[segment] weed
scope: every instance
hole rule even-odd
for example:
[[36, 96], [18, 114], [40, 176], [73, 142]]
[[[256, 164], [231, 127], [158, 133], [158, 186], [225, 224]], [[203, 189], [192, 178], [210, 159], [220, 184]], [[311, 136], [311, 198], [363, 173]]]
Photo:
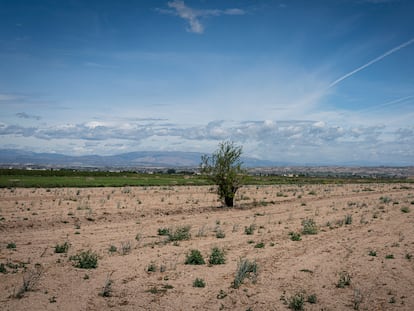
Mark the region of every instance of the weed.
[[109, 248], [109, 252], [112, 253], [117, 252], [117, 247], [113, 245], [112, 244]]
[[155, 262], [154, 264], [153, 262], [149, 264], [147, 268], [147, 272], [156, 272], [157, 270], [157, 266], [156, 268]]
[[68, 250], [70, 245], [68, 242], [64, 242], [63, 244], [57, 244], [55, 247], [55, 253], [67, 253]]
[[389, 197], [385, 196], [383, 197], [382, 195], [379, 200], [381, 200], [379, 201], [386, 204], [392, 201], [391, 200]]
[[312, 218], [307, 218], [302, 221], [303, 230], [302, 228], [302, 234], [306, 235], [310, 235], [317, 234], [317, 226], [315, 222]]
[[295, 294], [288, 299], [288, 305], [289, 309], [296, 310], [304, 310], [304, 306], [305, 300], [304, 294], [301, 292]]
[[412, 255], [408, 253], [406, 253], [405, 257], [407, 260], [411, 260], [412, 259]]
[[247, 259], [240, 259], [240, 260], [237, 267], [235, 278], [232, 284], [232, 287], [236, 289], [240, 287], [246, 277], [250, 278], [254, 284], [256, 282], [258, 273], [258, 266], [256, 262], [255, 261], [251, 262]]
[[349, 225], [352, 224], [352, 215], [349, 214], [345, 216], [345, 220], [344, 221], [345, 225]]
[[121, 255], [126, 255], [130, 253], [131, 249], [131, 245], [130, 241], [124, 241], [126, 242], [121, 242], [121, 246], [120, 251]]
[[7, 272], [7, 270], [3, 262], [2, 264], [1, 262], [0, 267], [0, 273], [6, 274]]
[[16, 249], [16, 244], [13, 242], [7, 244], [7, 249]]
[[406, 207], [402, 207], [401, 210], [400, 208], [401, 212], [405, 213], [409, 213], [410, 212], [410, 208], [408, 206], [404, 206]]
[[290, 239], [293, 241], [301, 241], [301, 237], [300, 233], [293, 232], [289, 232]]
[[170, 233], [170, 229], [166, 228], [159, 228], [158, 231], [158, 235], [161, 236], [168, 236]]
[[205, 262], [200, 251], [195, 249], [193, 249], [187, 255], [186, 259], [185, 264], [196, 265], [201, 265], [205, 264]]
[[224, 299], [227, 295], [227, 293], [225, 291], [221, 290], [220, 291], [218, 295], [217, 293], [217, 299]]
[[217, 247], [213, 247], [209, 258], [209, 262], [212, 266], [213, 265], [225, 264], [225, 255], [224, 250], [222, 250]]
[[394, 259], [394, 255], [392, 254], [388, 254], [384, 257], [387, 259]]
[[112, 274], [113, 273], [109, 273], [105, 281], [105, 283], [99, 295], [103, 297], [110, 297], [112, 292], [112, 288], [113, 280], [110, 279], [110, 277]]
[[359, 310], [361, 302], [362, 302], [363, 298], [361, 291], [358, 289], [354, 289], [353, 307], [354, 310]]
[[222, 229], [218, 229], [216, 232], [216, 238], [225, 238], [225, 233]]
[[344, 271], [341, 271], [339, 275], [339, 279], [337, 285], [335, 285], [339, 288], [345, 288], [345, 287], [350, 285], [351, 283], [351, 278], [348, 272]]
[[254, 247], [257, 248], [264, 248], [265, 246], [266, 245], [262, 242], [257, 243]]
[[78, 268], [85, 269], [93, 269], [97, 268], [98, 264], [98, 255], [90, 250], [86, 250], [88, 251], [83, 251], [79, 253], [76, 255], [70, 257], [70, 261], [74, 261], [74, 266]]
[[307, 302], [313, 304], [317, 303], [317, 298], [316, 294], [312, 294], [307, 297]]
[[32, 270], [27, 273], [23, 276], [23, 283], [22, 285], [16, 293], [13, 293], [13, 297], [19, 299], [23, 297], [24, 293], [33, 289], [39, 280], [41, 276], [42, 272], [41, 266], [40, 265], [36, 265], [35, 270]]
[[248, 235], [253, 235], [254, 231], [256, 228], [255, 224], [251, 224], [249, 227], [245, 227], [245, 234]]
[[369, 251], [369, 256], [373, 256], [373, 257], [377, 256], [377, 255], [376, 251], [372, 250]]
[[202, 288], [206, 287], [204, 286], [206, 285], [204, 280], [200, 278], [196, 278], [193, 282], [193, 287]]
[[191, 227], [189, 226], [178, 227], [174, 232], [169, 231], [168, 234], [168, 240], [170, 241], [174, 241], [189, 240], [191, 237], [190, 231]]

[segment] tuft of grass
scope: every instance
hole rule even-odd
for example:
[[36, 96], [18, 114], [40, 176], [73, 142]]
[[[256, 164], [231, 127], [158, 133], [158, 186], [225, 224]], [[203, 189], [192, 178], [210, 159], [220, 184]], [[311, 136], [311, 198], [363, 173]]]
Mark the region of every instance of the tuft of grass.
[[303, 226], [302, 230], [302, 234], [307, 235], [312, 235], [317, 234], [318, 231], [317, 226], [315, 222], [312, 218], [307, 218], [302, 221], [302, 226]]
[[317, 303], [317, 298], [316, 294], [312, 294], [307, 297], [307, 302], [311, 304], [313, 304]]
[[130, 253], [131, 249], [131, 245], [130, 241], [124, 241], [126, 242], [121, 242], [120, 253], [122, 255], [126, 255]]
[[34, 289], [40, 278], [42, 273], [42, 269], [40, 265], [36, 265], [35, 269], [28, 272], [23, 276], [23, 283], [19, 289], [15, 292], [13, 293], [13, 297], [19, 299], [23, 297], [26, 292]]
[[112, 293], [112, 288], [113, 280], [110, 279], [110, 277], [112, 274], [111, 272], [107, 277], [105, 281], [105, 283], [100, 293], [98, 294], [102, 297], [111, 297]]
[[235, 276], [235, 278], [232, 284], [232, 287], [236, 289], [240, 287], [246, 277], [251, 279], [252, 282], [255, 283], [257, 279], [258, 273], [258, 266], [256, 262], [255, 261], [251, 262], [247, 259], [240, 259], [239, 263], [238, 264]]
[[288, 305], [289, 309], [294, 310], [304, 310], [305, 298], [304, 294], [301, 292], [295, 294], [288, 299]]
[[213, 247], [209, 258], [209, 262], [212, 266], [213, 265], [225, 264], [225, 255], [224, 250], [220, 249], [217, 247]]
[[384, 257], [387, 259], [394, 259], [394, 255], [392, 254], [388, 254]]
[[379, 201], [386, 204], [392, 201], [391, 200], [389, 197], [385, 196], [381, 196], [379, 200], [381, 200]]
[[369, 251], [369, 256], [373, 256], [373, 257], [377, 256], [377, 255], [376, 251], [372, 250]]
[[0, 263], [0, 273], [5, 274], [7, 273], [7, 270], [4, 263]]
[[253, 235], [254, 233], [254, 231], [256, 228], [255, 224], [251, 224], [250, 226], [246, 227], [245, 228], [245, 234], [248, 235]]
[[400, 208], [401, 212], [405, 213], [409, 213], [410, 212], [410, 208], [408, 206], [404, 206], [406, 207], [402, 207], [401, 210]]
[[63, 244], [57, 244], [55, 247], [55, 253], [67, 253], [68, 250], [70, 245], [68, 242], [64, 242]]
[[196, 278], [193, 282], [193, 287], [202, 288], [204, 288], [206, 284], [204, 280], [200, 278]]
[[345, 225], [349, 225], [352, 224], [352, 215], [349, 214], [345, 216], [345, 220], [344, 221]]
[[109, 250], [110, 254], [111, 253], [117, 252], [117, 247], [113, 245], [110, 245]]
[[158, 235], [161, 236], [168, 236], [170, 233], [170, 229], [168, 228], [159, 228], [158, 231]]
[[293, 241], [301, 241], [301, 237], [300, 233], [293, 232], [289, 232], [290, 239]]
[[147, 272], [156, 272], [157, 270], [157, 266], [156, 268], [155, 262], [154, 264], [153, 262], [149, 264], [147, 268]]
[[351, 283], [351, 278], [348, 272], [344, 271], [343, 271], [339, 273], [339, 279], [337, 284], [335, 285], [339, 288], [344, 288], [350, 285]]
[[186, 259], [185, 264], [194, 265], [201, 265], [205, 264], [205, 262], [203, 257], [200, 251], [195, 249], [192, 249], [187, 255]]
[[216, 232], [216, 238], [225, 238], [225, 233], [222, 229], [218, 229]]
[[257, 248], [264, 248], [265, 246], [266, 245], [262, 242], [257, 243], [254, 247]]
[[98, 264], [98, 255], [90, 250], [86, 250], [88, 251], [83, 251], [79, 253], [76, 255], [70, 257], [70, 260], [74, 262], [74, 266], [78, 268], [85, 269], [93, 269], [97, 268]]

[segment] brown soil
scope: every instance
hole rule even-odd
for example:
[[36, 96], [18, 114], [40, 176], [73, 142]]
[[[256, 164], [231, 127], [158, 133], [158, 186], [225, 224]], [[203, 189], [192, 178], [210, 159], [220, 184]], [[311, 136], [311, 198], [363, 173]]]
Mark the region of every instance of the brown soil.
[[[414, 186], [409, 184], [364, 184], [360, 185], [320, 185], [246, 186], [239, 191], [235, 209], [221, 208], [213, 189], [206, 187], [146, 187], [73, 189], [0, 189], [0, 260], [4, 273], [0, 273], [0, 310], [179, 310], [287, 310], [289, 301], [297, 294], [303, 293], [305, 301], [311, 294], [316, 296], [316, 303], [305, 302], [304, 309], [312, 310], [414, 310], [414, 239]], [[232, 287], [238, 263], [242, 258], [257, 262], [258, 270], [257, 277], [246, 278], [238, 289]], [[158, 228], [176, 228], [191, 225], [191, 240], [168, 243], [167, 237], [158, 235]], [[75, 268], [70, 257], [88, 249], [98, 254], [98, 267], [94, 269]], [[292, 241], [289, 232], [301, 233], [304, 219], [314, 219], [319, 229], [316, 235], [301, 235], [302, 241]], [[225, 250], [226, 263], [222, 265], [208, 265], [208, 259], [212, 248], [216, 246]], [[205, 265], [185, 265], [186, 255], [192, 248], [200, 250], [206, 261]], [[350, 284], [340, 288], [338, 284], [342, 271], [350, 275]], [[66, 253], [55, 253], [55, 246], [67, 242], [71, 245]], [[203, 288], [193, 287], [193, 280], [202, 278], [207, 285]], [[113, 282], [107, 291], [108, 297], [100, 296], [108, 278]], [[255, 228], [253, 235], [246, 235], [245, 228], [251, 225]], [[225, 238], [217, 238], [216, 233], [221, 230], [225, 234]], [[23, 279], [33, 281], [22, 289]], [[122, 252], [128, 245], [132, 248], [128, 254]], [[109, 251], [111, 244], [117, 248], [116, 252]], [[353, 222], [345, 225], [346, 215]], [[152, 264], [156, 272], [147, 271]]]

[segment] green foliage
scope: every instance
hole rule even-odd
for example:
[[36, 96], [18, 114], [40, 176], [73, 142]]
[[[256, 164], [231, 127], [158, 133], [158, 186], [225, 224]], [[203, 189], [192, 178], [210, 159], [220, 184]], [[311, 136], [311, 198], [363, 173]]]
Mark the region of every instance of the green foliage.
[[185, 264], [194, 265], [201, 265], [205, 264], [204, 258], [199, 250], [193, 249], [187, 254]]
[[256, 244], [255, 247], [256, 248], [264, 248], [265, 246], [266, 245], [262, 242], [260, 242]]
[[241, 186], [245, 172], [242, 168], [242, 163], [240, 158], [242, 153], [242, 147], [237, 146], [232, 142], [226, 141], [219, 144], [219, 148], [211, 156], [203, 155], [201, 161], [201, 171], [207, 175], [218, 187], [218, 194], [221, 200], [222, 198], [226, 206], [231, 208], [234, 204], [234, 198], [237, 191]]
[[55, 253], [67, 253], [68, 250], [70, 245], [68, 242], [64, 242], [63, 244], [57, 244], [55, 247]]
[[305, 297], [303, 293], [300, 292], [295, 294], [288, 299], [288, 305], [289, 309], [296, 310], [304, 310]]
[[256, 230], [256, 225], [254, 224], [249, 225], [251, 226], [245, 227], [245, 234], [248, 235], [253, 235], [255, 228]]
[[147, 272], [155, 272], [157, 271], [157, 267], [156, 267], [155, 263], [150, 263], [147, 268]]
[[225, 255], [224, 250], [220, 249], [217, 247], [213, 247], [209, 258], [209, 262], [212, 266], [213, 265], [225, 264]]
[[312, 218], [306, 219], [305, 218], [302, 222], [303, 229], [302, 230], [302, 234], [306, 235], [310, 235], [317, 234], [318, 231], [317, 226], [315, 222]]
[[0, 273], [6, 274], [7, 272], [7, 270], [4, 263], [1, 263], [0, 266]]
[[250, 278], [254, 284], [256, 282], [258, 273], [258, 266], [256, 262], [255, 261], [251, 262], [247, 259], [240, 259], [239, 263], [238, 264], [235, 276], [235, 278], [232, 284], [232, 287], [236, 289], [240, 287], [246, 277]]
[[16, 244], [13, 242], [7, 244], [7, 249], [16, 249]]
[[394, 259], [394, 255], [392, 254], [388, 254], [384, 257], [387, 259]]
[[161, 236], [168, 236], [170, 233], [170, 229], [168, 228], [159, 228], [158, 231], [158, 235]]
[[175, 241], [190, 240], [191, 236], [190, 231], [191, 227], [189, 226], [181, 226], [183, 227], [178, 227], [173, 233], [172, 230], [169, 230], [167, 236], [168, 234], [168, 240], [171, 241]]
[[109, 248], [109, 252], [112, 253], [117, 252], [117, 247], [113, 245], [112, 244]]
[[70, 257], [70, 260], [74, 262], [74, 266], [78, 268], [85, 269], [93, 269], [97, 268], [98, 264], [98, 255], [90, 250], [86, 250], [88, 251], [83, 251], [79, 253], [76, 255]]
[[391, 200], [389, 197], [385, 196], [383, 197], [382, 195], [379, 200], [383, 203], [387, 203], [386, 204], [392, 201]]
[[349, 225], [352, 224], [352, 215], [349, 214], [345, 216], [345, 220], [344, 221], [345, 225]]
[[301, 237], [300, 233], [293, 232], [289, 232], [290, 239], [293, 241], [301, 241]]
[[377, 255], [376, 251], [372, 250], [369, 251], [369, 256], [371, 256], [375, 257]]
[[317, 302], [317, 298], [316, 294], [312, 294], [307, 297], [307, 302], [313, 304], [315, 304]]
[[204, 286], [206, 285], [204, 280], [200, 278], [196, 278], [193, 283], [193, 287], [202, 288], [206, 287]]
[[405, 213], [409, 213], [410, 212], [410, 208], [408, 206], [404, 206], [406, 207], [402, 207], [401, 210], [400, 208], [401, 212]]

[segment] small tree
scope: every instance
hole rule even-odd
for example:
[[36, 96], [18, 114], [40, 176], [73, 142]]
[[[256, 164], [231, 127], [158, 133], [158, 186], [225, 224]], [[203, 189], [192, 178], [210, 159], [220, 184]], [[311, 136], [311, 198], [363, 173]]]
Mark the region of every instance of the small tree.
[[234, 204], [234, 198], [237, 191], [241, 186], [245, 171], [242, 168], [242, 163], [240, 158], [242, 153], [242, 146], [237, 146], [232, 142], [226, 141], [219, 144], [219, 147], [211, 156], [203, 155], [201, 161], [201, 169], [202, 173], [206, 173], [210, 178], [218, 187], [218, 195], [224, 202], [227, 207], [232, 207]]

